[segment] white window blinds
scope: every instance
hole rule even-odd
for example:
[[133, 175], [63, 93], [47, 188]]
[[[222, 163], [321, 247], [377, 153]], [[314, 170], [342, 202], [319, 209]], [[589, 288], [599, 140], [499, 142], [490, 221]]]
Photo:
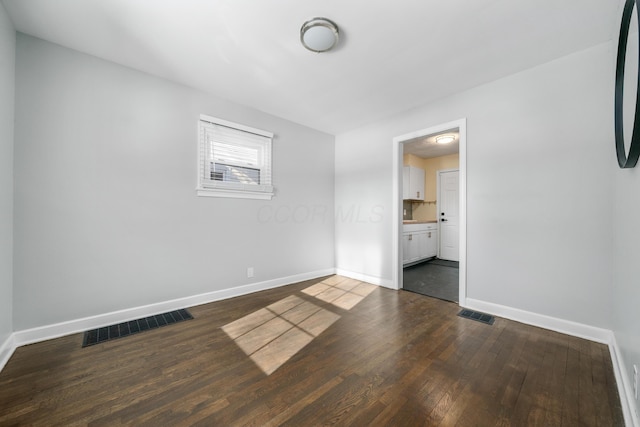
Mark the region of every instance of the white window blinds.
[[199, 179], [198, 194], [223, 197], [266, 198], [270, 199], [273, 193], [271, 178], [271, 148], [273, 134], [267, 132], [207, 116], [201, 116], [199, 124]]

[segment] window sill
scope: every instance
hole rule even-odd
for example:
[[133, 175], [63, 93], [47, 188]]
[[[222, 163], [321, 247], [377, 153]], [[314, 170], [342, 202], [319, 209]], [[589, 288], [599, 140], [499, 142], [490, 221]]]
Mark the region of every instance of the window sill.
[[273, 196], [274, 192], [257, 192], [242, 190], [209, 189], [204, 189], [200, 188], [195, 190], [198, 197], [210, 197], [231, 198], [248, 199], [267, 200], [271, 200]]

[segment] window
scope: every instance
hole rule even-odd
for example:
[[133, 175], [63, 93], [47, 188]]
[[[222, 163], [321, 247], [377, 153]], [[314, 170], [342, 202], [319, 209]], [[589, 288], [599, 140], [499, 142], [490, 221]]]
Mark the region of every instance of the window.
[[273, 189], [271, 179], [271, 149], [273, 134], [262, 130], [256, 129], [201, 114], [199, 124], [199, 139], [198, 180], [197, 195], [202, 196], [265, 199], [271, 199], [273, 195]]

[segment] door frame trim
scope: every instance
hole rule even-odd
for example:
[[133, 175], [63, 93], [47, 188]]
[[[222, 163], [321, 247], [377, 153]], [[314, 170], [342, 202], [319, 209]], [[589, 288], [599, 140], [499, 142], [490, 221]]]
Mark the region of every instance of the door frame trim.
[[402, 184], [403, 151], [403, 143], [409, 140], [457, 128], [459, 132], [459, 195], [460, 199], [459, 238], [460, 261], [459, 268], [459, 306], [466, 306], [467, 285], [466, 274], [467, 258], [466, 254], [467, 250], [466, 180], [467, 170], [467, 142], [466, 117], [456, 120], [429, 127], [406, 134], [394, 137], [392, 143], [392, 176], [393, 180], [392, 191], [392, 276], [392, 288], [401, 290], [403, 281], [402, 256], [402, 246], [399, 241], [402, 234], [402, 211], [403, 205], [401, 188]]

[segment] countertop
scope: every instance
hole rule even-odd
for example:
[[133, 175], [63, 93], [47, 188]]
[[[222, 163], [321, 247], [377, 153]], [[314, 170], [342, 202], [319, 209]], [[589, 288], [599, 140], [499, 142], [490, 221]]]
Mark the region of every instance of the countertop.
[[437, 223], [437, 220], [428, 220], [424, 221], [414, 220], [403, 220], [403, 224], [424, 224], [433, 223]]

